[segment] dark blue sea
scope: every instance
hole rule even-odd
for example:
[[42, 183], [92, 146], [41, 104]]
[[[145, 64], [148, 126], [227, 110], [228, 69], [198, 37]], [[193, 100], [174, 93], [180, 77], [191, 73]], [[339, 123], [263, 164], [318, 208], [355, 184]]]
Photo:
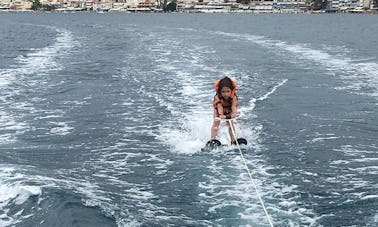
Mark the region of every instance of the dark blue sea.
[[[269, 226], [269, 216], [274, 226], [378, 226], [378, 15], [314, 15], [190, 14], [66, 13], [12, 13], [0, 12], [0, 226], [101, 226]], [[238, 81], [239, 117], [236, 121], [236, 133], [250, 142], [241, 149], [256, 188], [252, 183], [238, 149], [230, 146], [211, 151], [202, 149], [210, 136], [215, 80], [226, 75]], [[226, 124], [222, 122], [219, 137], [223, 144], [230, 144]], [[265, 215], [259, 195], [268, 211]]]

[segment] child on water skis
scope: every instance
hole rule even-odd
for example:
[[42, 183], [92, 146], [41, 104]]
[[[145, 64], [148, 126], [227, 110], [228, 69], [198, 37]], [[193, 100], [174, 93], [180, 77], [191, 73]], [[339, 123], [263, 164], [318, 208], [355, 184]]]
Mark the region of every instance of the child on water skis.
[[[214, 87], [215, 85], [216, 93], [213, 100], [213, 115], [214, 119], [213, 124], [211, 130], [211, 140], [207, 144], [207, 146], [212, 146], [216, 145], [217, 146], [221, 145], [219, 140], [216, 139], [218, 132], [220, 123], [221, 123], [220, 119], [230, 119], [234, 118], [238, 116], [237, 111], [238, 99], [236, 95], [236, 91], [237, 83], [233, 80], [228, 77], [223, 77], [215, 82]], [[236, 140], [237, 141], [246, 144], [246, 140], [244, 139], [240, 140], [235, 137], [235, 129], [233, 121], [229, 120], [227, 123], [229, 133], [231, 141], [231, 144], [237, 144]]]

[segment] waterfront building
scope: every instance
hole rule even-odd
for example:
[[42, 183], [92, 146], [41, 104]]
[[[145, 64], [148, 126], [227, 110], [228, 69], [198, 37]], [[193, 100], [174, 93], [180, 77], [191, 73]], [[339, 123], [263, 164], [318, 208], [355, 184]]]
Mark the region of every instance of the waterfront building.
[[127, 0], [125, 5], [127, 9], [136, 9], [138, 7], [139, 1], [140, 0]]
[[261, 0], [257, 0], [252, 2], [251, 1], [250, 8], [254, 13], [273, 13], [274, 11], [274, 1], [267, 1]]
[[112, 2], [112, 9], [111, 7], [110, 11], [126, 11], [128, 6], [128, 1], [126, 0], [116, 0]]
[[366, 9], [372, 9], [373, 7], [373, 1], [369, 0], [363, 0], [363, 8]]
[[128, 0], [127, 5], [127, 11], [136, 12], [151, 12], [155, 10], [157, 2], [150, 0], [132, 0], [129, 2]]
[[180, 12], [189, 12], [194, 10], [195, 2], [197, 1], [191, 0], [178, 0], [177, 3], [177, 11]]
[[0, 0], [0, 10], [10, 10], [10, 2], [7, 0], [8, 1]]
[[93, 0], [93, 11], [100, 12], [108, 12], [113, 6], [113, 1], [111, 0]]
[[93, 10], [94, 1], [92, 0], [85, 0], [83, 6], [84, 10], [89, 11]]
[[0, 0], [0, 10], [30, 10], [31, 6], [32, 6], [32, 2], [23, 0]]
[[327, 6], [328, 4], [328, 9], [336, 10], [342, 12], [362, 12], [365, 10], [363, 9], [368, 9], [372, 8], [373, 4], [372, 5], [373, 1], [371, 0], [329, 0]]
[[[302, 13], [310, 10], [312, 0], [224, 0], [176, 0], [177, 11], [182, 12], [203, 12], [207, 13], [220, 12], [242, 12], [265, 13]], [[160, 11], [164, 0], [39, 0], [42, 5], [49, 6], [57, 11], [95, 11], [99, 12], [110, 11], [152, 12]], [[349, 12], [353, 13], [374, 12], [374, 0], [325, 0], [327, 3], [327, 8], [318, 12]], [[0, 10], [30, 10], [33, 0], [0, 0]], [[168, 3], [173, 0], [167, 0]]]
[[284, 1], [277, 1], [275, 5], [275, 10], [279, 12], [280, 13], [301, 13], [308, 10], [308, 6], [306, 2], [304, 0], [296, 1], [290, 0], [286, 0]]

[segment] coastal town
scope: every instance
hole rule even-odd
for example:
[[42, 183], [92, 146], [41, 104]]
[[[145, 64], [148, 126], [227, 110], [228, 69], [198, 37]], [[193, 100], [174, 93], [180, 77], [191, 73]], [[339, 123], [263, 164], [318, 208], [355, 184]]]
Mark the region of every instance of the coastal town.
[[100, 13], [111, 12], [175, 12], [200, 13], [378, 13], [378, 0], [170, 0], [77, 0], [0, 0], [0, 12], [8, 11], [43, 11], [66, 12], [96, 12]]

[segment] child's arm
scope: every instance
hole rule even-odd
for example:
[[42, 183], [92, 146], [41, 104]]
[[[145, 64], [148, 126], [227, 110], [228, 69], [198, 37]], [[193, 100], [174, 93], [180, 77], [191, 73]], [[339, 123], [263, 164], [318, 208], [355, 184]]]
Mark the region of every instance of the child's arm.
[[231, 116], [232, 118], [237, 117], [238, 114], [237, 111], [238, 100], [237, 96], [234, 96], [232, 101], [231, 112]]
[[219, 118], [224, 119], [227, 117], [224, 114], [223, 106], [222, 105], [221, 101], [218, 97], [218, 96], [217, 94], [214, 98], [213, 105], [214, 103], [214, 107], [215, 107], [218, 114]]

